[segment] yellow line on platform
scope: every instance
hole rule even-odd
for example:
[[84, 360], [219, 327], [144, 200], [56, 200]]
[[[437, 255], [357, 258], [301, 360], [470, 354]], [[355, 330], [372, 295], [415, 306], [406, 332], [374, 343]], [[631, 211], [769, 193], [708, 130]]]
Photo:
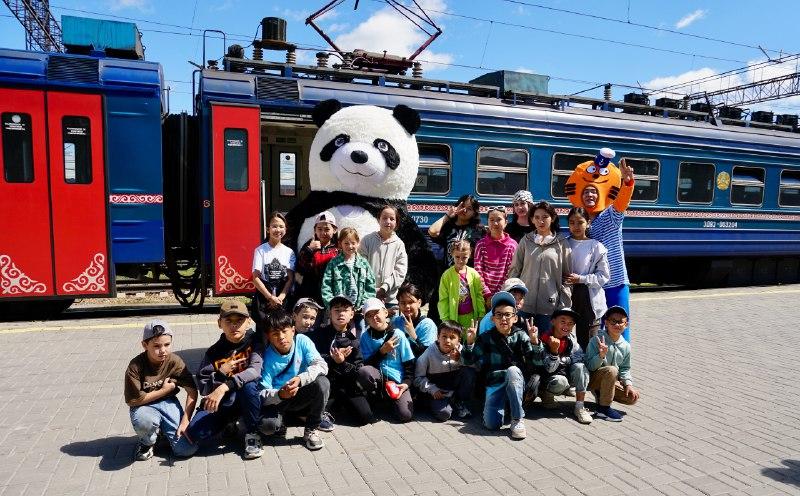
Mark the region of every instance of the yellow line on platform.
[[793, 294], [800, 293], [800, 289], [787, 289], [785, 290], [767, 290], [745, 291], [703, 294], [685, 294], [670, 296], [644, 296], [632, 295], [631, 300], [636, 302], [643, 301], [679, 300], [682, 299], [692, 299], [711, 298], [737, 296], [747, 296], [773, 294]]
[[[10, 334], [36, 332], [59, 331], [85, 331], [98, 330], [121, 329], [143, 329], [143, 323], [135, 323], [115, 324], [93, 325], [48, 326], [27, 327], [0, 329], [0, 334]], [[169, 322], [170, 327], [179, 327], [183, 326], [217, 324], [215, 319], [210, 321], [184, 322]]]

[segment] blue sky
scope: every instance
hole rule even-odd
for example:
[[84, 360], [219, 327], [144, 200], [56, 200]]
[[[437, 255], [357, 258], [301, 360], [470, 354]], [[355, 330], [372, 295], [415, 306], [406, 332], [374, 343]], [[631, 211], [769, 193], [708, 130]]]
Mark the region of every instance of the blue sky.
[[[528, 71], [551, 76], [550, 93], [568, 94], [588, 89], [597, 83], [614, 82], [613, 97], [618, 100], [631, 89], [621, 85], [638, 86], [654, 90], [705, 77], [707, 81], [674, 89], [680, 93], [710, 90], [797, 71], [798, 58], [784, 64], [760, 64], [768, 59], [756, 46], [764, 47], [771, 58], [800, 52], [795, 36], [800, 17], [794, 1], [753, 2], [744, 0], [655, 2], [644, 0], [568, 1], [564, 0], [420, 0], [445, 33], [420, 55], [427, 77], [465, 81], [496, 69]], [[229, 34], [229, 41], [247, 45], [263, 16], [278, 16], [288, 19], [288, 40], [312, 49], [299, 51], [299, 63], [313, 64], [315, 50], [328, 46], [322, 38], [303, 22], [308, 15], [325, 4], [325, 0], [285, 0], [263, 1], [229, 0], [175, 0], [168, 2], [152, 0], [50, 0], [54, 15], [84, 15], [92, 17], [134, 18], [142, 32], [148, 60], [162, 62], [171, 90], [171, 112], [190, 109], [192, 68], [188, 61], [202, 62], [201, 29], [220, 29]], [[353, 10], [354, 0], [348, 0], [319, 22], [343, 47], [410, 55], [425, 37], [412, 25], [378, 0], [361, 0], [357, 10]], [[24, 48], [24, 31], [4, 6], [0, 12], [0, 47]], [[800, 97], [756, 105], [750, 109], [769, 109], [784, 113], [800, 113]], [[222, 55], [221, 40], [207, 42], [208, 59]], [[727, 41], [712, 41], [634, 25], [639, 24]], [[716, 74], [749, 65], [755, 69], [720, 79]], [[264, 58], [283, 60], [283, 53], [268, 51]], [[584, 94], [599, 97], [603, 92], [596, 89]], [[587, 15], [576, 15], [552, 9], [572, 10]], [[589, 16], [600, 16], [621, 21], [604, 20]]]

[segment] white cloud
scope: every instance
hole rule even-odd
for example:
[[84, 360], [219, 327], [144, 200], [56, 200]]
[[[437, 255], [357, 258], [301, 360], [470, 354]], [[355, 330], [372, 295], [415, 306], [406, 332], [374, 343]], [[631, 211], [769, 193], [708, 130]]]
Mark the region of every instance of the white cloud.
[[[344, 32], [335, 38], [335, 43], [343, 50], [362, 49], [373, 52], [379, 52], [386, 51], [392, 55], [409, 56], [429, 37], [407, 19], [390, 7], [385, 7], [373, 13], [370, 17], [348, 32]], [[429, 62], [425, 67], [426, 72], [445, 68], [443, 64], [450, 64], [454, 59], [450, 53], [440, 53], [427, 49], [417, 57], [422, 63]], [[419, 4], [434, 19], [441, 16], [434, 11], [445, 11], [447, 7], [443, 0], [421, 0]]]
[[143, 12], [151, 12], [153, 9], [151, 5], [149, 0], [112, 0], [109, 6], [111, 11], [117, 11], [129, 9], [137, 10]]
[[533, 74], [536, 72], [535, 71], [529, 68], [523, 67], [518, 67], [513, 71], [523, 73]]
[[675, 25], [675, 29], [682, 29], [689, 26], [696, 21], [701, 19], [705, 17], [709, 10], [698, 9], [682, 17]]
[[329, 33], [333, 33], [345, 31], [349, 29], [350, 27], [351, 26], [347, 23], [332, 23], [332, 24], [328, 26], [328, 27], [324, 29]]

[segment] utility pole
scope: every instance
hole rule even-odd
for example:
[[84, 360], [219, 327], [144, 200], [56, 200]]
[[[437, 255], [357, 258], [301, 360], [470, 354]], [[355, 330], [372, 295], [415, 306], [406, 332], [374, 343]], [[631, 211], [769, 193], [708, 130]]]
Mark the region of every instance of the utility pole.
[[49, 0], [2, 0], [23, 26], [26, 33], [26, 49], [39, 49], [46, 52], [64, 52], [61, 28], [49, 8]]
[[726, 89], [709, 92], [696, 93], [689, 96], [690, 100], [700, 100], [707, 98], [713, 103], [723, 103], [730, 106], [739, 106], [786, 98], [792, 96], [800, 95], [800, 72], [794, 73], [732, 87]]

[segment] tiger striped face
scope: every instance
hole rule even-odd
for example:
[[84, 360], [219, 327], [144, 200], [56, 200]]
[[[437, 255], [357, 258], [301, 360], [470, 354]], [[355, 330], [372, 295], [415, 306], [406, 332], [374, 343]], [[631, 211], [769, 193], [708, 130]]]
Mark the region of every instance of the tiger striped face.
[[[619, 193], [621, 185], [621, 174], [619, 170], [612, 162], [605, 167], [597, 166], [594, 160], [589, 160], [578, 165], [568, 179], [565, 185], [565, 194], [573, 205], [583, 207], [591, 214], [597, 214], [611, 205]], [[594, 186], [598, 192], [597, 203], [593, 206], [585, 205], [582, 199], [584, 189], [589, 185]]]

